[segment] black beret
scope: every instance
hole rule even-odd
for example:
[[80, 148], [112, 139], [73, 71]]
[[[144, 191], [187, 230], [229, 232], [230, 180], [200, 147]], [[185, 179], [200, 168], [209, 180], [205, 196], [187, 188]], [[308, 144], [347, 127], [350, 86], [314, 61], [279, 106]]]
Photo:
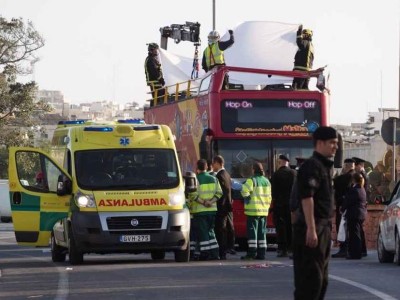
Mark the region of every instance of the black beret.
[[348, 158], [344, 160], [344, 163], [355, 163], [355, 160], [351, 158]]
[[290, 161], [285, 155], [281, 154], [280, 156], [279, 154], [279, 159], [284, 160], [288, 162]]
[[355, 164], [363, 163], [367, 162], [366, 161], [360, 158], [356, 157], [352, 157], [353, 161], [354, 159]]
[[317, 128], [313, 134], [313, 139], [316, 140], [324, 140], [322, 141], [338, 138], [338, 136], [336, 131], [334, 128], [326, 126], [321, 126]]

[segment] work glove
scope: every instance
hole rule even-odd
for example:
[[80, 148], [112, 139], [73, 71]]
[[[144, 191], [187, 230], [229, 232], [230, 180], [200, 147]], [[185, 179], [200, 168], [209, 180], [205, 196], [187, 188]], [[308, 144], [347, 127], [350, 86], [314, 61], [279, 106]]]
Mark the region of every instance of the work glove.
[[165, 85], [165, 81], [164, 78], [160, 78], [159, 81], [159, 82], [163, 87]]
[[303, 25], [301, 25], [303, 24], [299, 25], [297, 33], [297, 35], [300, 35], [301, 34], [303, 29]]
[[244, 197], [244, 202], [245, 204], [249, 204], [250, 202], [251, 197], [249, 195], [248, 197]]
[[232, 31], [231, 29], [227, 31], [230, 33], [228, 34], [233, 35], [233, 30]]

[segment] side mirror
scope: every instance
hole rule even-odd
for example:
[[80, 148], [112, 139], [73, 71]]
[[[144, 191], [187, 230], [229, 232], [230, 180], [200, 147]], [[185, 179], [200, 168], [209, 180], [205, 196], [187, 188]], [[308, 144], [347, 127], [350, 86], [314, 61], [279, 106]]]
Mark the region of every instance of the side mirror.
[[59, 175], [57, 183], [57, 195], [60, 196], [71, 194], [72, 194], [72, 183], [70, 179], [67, 176], [63, 175]]

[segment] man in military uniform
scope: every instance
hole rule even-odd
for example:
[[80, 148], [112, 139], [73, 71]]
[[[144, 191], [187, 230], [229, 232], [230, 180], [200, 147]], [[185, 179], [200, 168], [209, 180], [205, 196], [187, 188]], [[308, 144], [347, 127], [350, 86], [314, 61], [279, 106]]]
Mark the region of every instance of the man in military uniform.
[[298, 172], [297, 179], [298, 198], [300, 202], [299, 208], [296, 210], [297, 217], [293, 226], [293, 246], [294, 280], [295, 285], [294, 300], [315, 299], [323, 299], [328, 285], [328, 268], [330, 255], [331, 239], [331, 219], [334, 213], [333, 206], [333, 186], [332, 182], [333, 172], [333, 158], [338, 148], [338, 136], [336, 130], [331, 127], [321, 126], [313, 133], [314, 151], [312, 156], [302, 164]]

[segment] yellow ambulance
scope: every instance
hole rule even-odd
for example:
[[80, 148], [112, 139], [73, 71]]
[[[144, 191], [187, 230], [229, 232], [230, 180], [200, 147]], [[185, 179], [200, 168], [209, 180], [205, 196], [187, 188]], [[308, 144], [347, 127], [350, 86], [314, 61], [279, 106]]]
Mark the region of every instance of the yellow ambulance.
[[190, 215], [185, 205], [184, 187], [173, 136], [169, 127], [164, 125], [144, 124], [142, 120], [124, 120], [100, 123], [81, 120], [77, 121], [61, 121], [54, 134], [51, 150], [47, 153], [33, 148], [10, 147], [9, 162], [9, 182], [11, 207], [16, 239], [19, 245], [36, 246], [51, 246], [52, 259], [55, 263], [65, 261], [68, 253], [69, 262], [74, 265], [83, 263], [83, 255], [89, 253], [151, 253], [152, 259], [164, 259], [166, 251], [173, 251], [176, 262], [185, 262], [189, 260], [189, 243]]

